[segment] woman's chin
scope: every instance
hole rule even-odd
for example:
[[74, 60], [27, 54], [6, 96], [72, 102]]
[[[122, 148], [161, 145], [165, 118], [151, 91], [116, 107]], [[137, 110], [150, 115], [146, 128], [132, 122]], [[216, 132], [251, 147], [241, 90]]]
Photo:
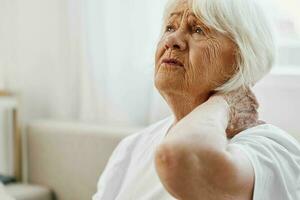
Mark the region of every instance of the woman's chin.
[[182, 88], [183, 79], [182, 81], [182, 79], [170, 76], [160, 75], [162, 74], [157, 74], [155, 78], [155, 87], [160, 91], [170, 91], [177, 90], [181, 88]]

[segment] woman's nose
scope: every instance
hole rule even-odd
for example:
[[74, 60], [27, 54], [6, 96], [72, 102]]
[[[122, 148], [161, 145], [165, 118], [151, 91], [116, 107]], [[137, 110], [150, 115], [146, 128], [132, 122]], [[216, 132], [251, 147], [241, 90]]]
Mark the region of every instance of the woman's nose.
[[186, 42], [183, 37], [181, 33], [174, 33], [176, 32], [172, 33], [166, 38], [165, 44], [165, 48], [168, 49], [170, 48], [175, 50], [176, 49], [181, 51], [185, 50], [187, 46]]

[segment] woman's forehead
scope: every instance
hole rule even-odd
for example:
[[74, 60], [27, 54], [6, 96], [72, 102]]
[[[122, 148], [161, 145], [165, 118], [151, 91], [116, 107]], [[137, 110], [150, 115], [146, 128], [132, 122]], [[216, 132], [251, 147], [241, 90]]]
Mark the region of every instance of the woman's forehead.
[[174, 13], [182, 13], [188, 10], [189, 10], [190, 12], [191, 8], [189, 4], [189, 1], [187, 0], [172, 0], [171, 3], [171, 5], [169, 9], [169, 14]]
[[193, 11], [192, 7], [191, 6], [191, 0], [172, 0], [170, 5], [166, 11], [166, 17], [169, 18], [175, 16], [182, 16], [180, 15], [184, 14], [195, 17], [197, 18]]

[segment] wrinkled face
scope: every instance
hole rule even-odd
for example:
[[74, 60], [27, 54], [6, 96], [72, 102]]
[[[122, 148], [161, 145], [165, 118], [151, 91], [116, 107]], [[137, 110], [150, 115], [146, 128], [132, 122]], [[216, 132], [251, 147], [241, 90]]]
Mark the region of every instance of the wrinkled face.
[[165, 23], [164, 32], [157, 47], [155, 62], [155, 86], [160, 92], [167, 93], [172, 93], [195, 96], [202, 95], [209, 95], [214, 89], [223, 84], [234, 74], [235, 68], [235, 44], [229, 38], [222, 34], [205, 26], [194, 14], [191, 10], [186, 0], [178, 0], [174, 5], [169, 14]]

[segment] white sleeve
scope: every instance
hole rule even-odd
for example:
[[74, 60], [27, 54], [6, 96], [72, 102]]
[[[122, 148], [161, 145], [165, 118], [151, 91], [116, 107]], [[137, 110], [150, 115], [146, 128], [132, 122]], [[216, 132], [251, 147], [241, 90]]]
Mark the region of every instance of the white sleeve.
[[252, 129], [234, 137], [229, 145], [238, 148], [244, 152], [252, 164], [255, 174], [255, 183], [254, 187], [253, 200], [296, 200], [300, 199], [300, 146], [295, 139], [291, 137], [284, 132], [278, 132], [278, 130], [272, 131], [267, 125], [260, 129]]
[[126, 146], [128, 146], [126, 138], [124, 138], [117, 146], [112, 153], [99, 179], [97, 187], [97, 193], [93, 196], [93, 200], [110, 200], [114, 199], [117, 194], [120, 187], [121, 182], [125, 174], [123, 170], [125, 169], [126, 161], [127, 152], [126, 151]]

